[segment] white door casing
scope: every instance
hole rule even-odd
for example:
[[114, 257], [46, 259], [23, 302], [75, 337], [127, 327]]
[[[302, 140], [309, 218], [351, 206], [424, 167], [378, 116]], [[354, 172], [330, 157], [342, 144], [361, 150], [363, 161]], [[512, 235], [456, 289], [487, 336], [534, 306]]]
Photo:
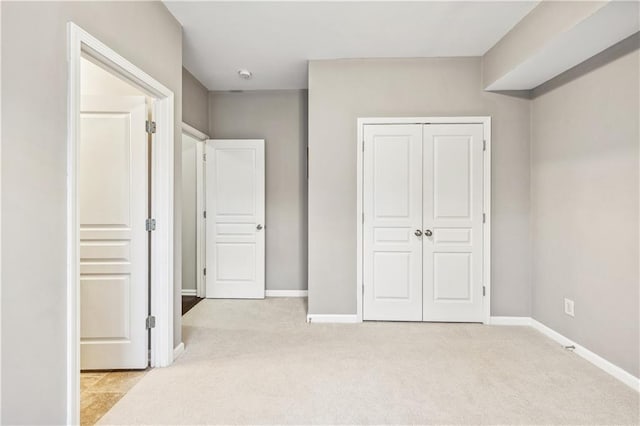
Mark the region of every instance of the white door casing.
[[432, 124], [424, 126], [423, 165], [423, 223], [425, 236], [423, 242], [423, 321], [470, 322], [483, 322], [482, 259], [483, 239], [483, 124]]
[[150, 330], [149, 354], [151, 367], [167, 367], [174, 361], [174, 218], [174, 138], [175, 130], [174, 113], [175, 97], [173, 92], [73, 22], [67, 22], [67, 47], [66, 52], [68, 63], [67, 112], [67, 141], [66, 145], [67, 171], [66, 252], [67, 256], [66, 299], [66, 361], [65, 365], [66, 391], [66, 424], [76, 424], [80, 422], [80, 269], [79, 164], [81, 109], [81, 57], [86, 56], [96, 60], [109, 71], [131, 83], [153, 99], [156, 133], [152, 136], [154, 147], [151, 157], [152, 168], [151, 209], [157, 225], [149, 244], [151, 248], [150, 254], [151, 288], [149, 307], [155, 318], [155, 327]]
[[365, 254], [364, 261], [364, 300], [363, 319], [371, 320], [422, 321], [422, 128], [420, 124], [394, 125], [374, 125], [364, 125], [364, 228], [363, 241]]
[[144, 96], [83, 96], [81, 103], [81, 128], [79, 166], [80, 267], [81, 369], [131, 369], [146, 368], [148, 364], [148, 332], [145, 325], [148, 309], [148, 234], [145, 228], [148, 206], [147, 134], [145, 130], [146, 105]]
[[205, 149], [206, 157], [205, 169], [206, 181], [205, 185], [207, 218], [206, 223], [206, 297], [211, 298], [265, 298], [265, 165], [264, 140], [207, 140]]
[[[490, 132], [490, 117], [437, 117], [411, 118], [370, 118], [358, 120], [358, 207], [357, 231], [358, 241], [357, 319], [464, 322], [488, 322], [490, 303]], [[421, 145], [419, 171], [420, 220], [415, 221], [421, 223], [420, 266], [421, 315], [417, 318], [398, 304], [384, 306], [391, 312], [380, 309], [374, 316], [376, 283], [386, 282], [396, 286], [387, 294], [400, 293], [406, 274], [399, 273], [390, 263], [376, 270], [373, 266], [380, 247], [373, 246], [375, 236], [373, 217], [377, 219], [374, 157], [379, 155], [373, 142], [377, 133], [384, 137], [401, 134], [410, 126], [420, 129]], [[396, 158], [407, 157], [402, 142], [394, 147], [390, 142], [382, 164], [388, 167]], [[401, 185], [396, 183], [387, 200], [392, 203], [395, 196], [396, 210], [403, 204], [398, 202], [406, 192]], [[400, 167], [400, 161], [395, 160], [396, 176], [402, 176], [402, 169], [410, 170], [410, 166]], [[378, 232], [379, 237], [389, 240], [388, 236]]]
[[205, 170], [204, 159], [205, 141], [199, 141], [196, 145], [196, 238], [196, 296], [200, 298], [206, 297], [206, 277], [204, 274], [204, 267], [206, 263], [206, 220], [204, 213], [206, 209], [205, 202]]
[[205, 180], [204, 153], [206, 140], [210, 139], [208, 135], [189, 125], [183, 122], [182, 127], [183, 135], [187, 135], [196, 140], [196, 163], [195, 161], [196, 173], [196, 296], [202, 298], [206, 297], [206, 277], [204, 274], [204, 266], [206, 263], [206, 237], [205, 239], [206, 227], [204, 213], [206, 208], [205, 203]]

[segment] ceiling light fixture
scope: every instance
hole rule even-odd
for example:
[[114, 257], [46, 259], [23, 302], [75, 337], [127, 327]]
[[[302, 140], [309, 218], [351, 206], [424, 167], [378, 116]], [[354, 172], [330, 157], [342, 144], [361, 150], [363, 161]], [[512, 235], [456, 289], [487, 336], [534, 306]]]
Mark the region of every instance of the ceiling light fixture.
[[243, 69], [239, 69], [238, 72], [239, 77], [245, 80], [249, 80], [252, 78], [252, 74], [249, 70]]

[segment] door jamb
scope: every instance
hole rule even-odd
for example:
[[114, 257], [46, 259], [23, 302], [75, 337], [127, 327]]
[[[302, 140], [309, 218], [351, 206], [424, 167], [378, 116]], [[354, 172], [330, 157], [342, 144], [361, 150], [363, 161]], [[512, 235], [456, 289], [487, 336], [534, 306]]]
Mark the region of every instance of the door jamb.
[[156, 317], [156, 327], [151, 329], [150, 344], [151, 367], [164, 367], [173, 363], [174, 283], [174, 222], [173, 218], [174, 200], [174, 96], [173, 92], [77, 25], [70, 21], [67, 25], [68, 96], [67, 101], [67, 284], [67, 359], [66, 366], [67, 424], [78, 424], [80, 409], [80, 382], [79, 251], [78, 168], [78, 161], [80, 126], [80, 100], [81, 92], [80, 69], [82, 55], [90, 56], [116, 75], [135, 85], [154, 99], [157, 128], [154, 137], [154, 149], [152, 155], [152, 211], [158, 225], [153, 234], [150, 257], [152, 278], [150, 284], [152, 290], [150, 300], [151, 313]]
[[490, 324], [491, 276], [491, 116], [476, 116], [474, 117], [397, 117], [387, 118], [381, 117], [357, 119], [357, 206], [356, 217], [357, 239], [357, 273], [356, 286], [357, 308], [356, 322], [363, 322], [363, 302], [364, 254], [363, 239], [364, 169], [364, 157], [363, 153], [364, 141], [364, 126], [370, 124], [483, 124], [483, 134], [486, 146], [483, 157], [483, 207], [486, 218], [483, 228], [483, 282], [486, 292], [483, 302], [483, 324]]
[[188, 135], [197, 140], [196, 149], [196, 211], [197, 215], [196, 228], [196, 296], [202, 298], [206, 298], [206, 278], [204, 271], [206, 264], [206, 242], [205, 238], [206, 226], [205, 209], [206, 211], [205, 198], [205, 166], [204, 145], [209, 136], [183, 121], [182, 126], [183, 133]]

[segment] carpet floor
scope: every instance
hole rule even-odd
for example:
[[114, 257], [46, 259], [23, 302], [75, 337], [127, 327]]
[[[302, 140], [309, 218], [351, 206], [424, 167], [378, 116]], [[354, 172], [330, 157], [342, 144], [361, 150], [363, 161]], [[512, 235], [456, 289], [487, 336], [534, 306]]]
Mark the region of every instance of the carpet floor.
[[151, 370], [101, 419], [100, 424], [636, 424], [640, 422], [639, 394], [589, 363], [531, 328], [469, 324], [367, 322], [362, 324], [306, 324], [306, 299], [273, 299], [262, 300], [204, 300], [183, 316], [183, 340], [187, 349], [171, 367]]

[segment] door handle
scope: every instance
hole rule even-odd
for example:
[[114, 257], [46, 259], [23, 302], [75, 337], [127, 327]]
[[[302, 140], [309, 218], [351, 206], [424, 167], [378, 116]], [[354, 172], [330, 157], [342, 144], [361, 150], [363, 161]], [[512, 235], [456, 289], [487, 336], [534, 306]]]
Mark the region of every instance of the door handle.
[[418, 237], [421, 237], [422, 235], [422, 231], [418, 229], [416, 231], [415, 229], [414, 235]]
[[427, 237], [431, 237], [433, 234], [431, 230], [428, 229], [424, 231], [424, 233]]
[[257, 230], [259, 231], [263, 229], [263, 226], [260, 224], [259, 223], [256, 227]]

